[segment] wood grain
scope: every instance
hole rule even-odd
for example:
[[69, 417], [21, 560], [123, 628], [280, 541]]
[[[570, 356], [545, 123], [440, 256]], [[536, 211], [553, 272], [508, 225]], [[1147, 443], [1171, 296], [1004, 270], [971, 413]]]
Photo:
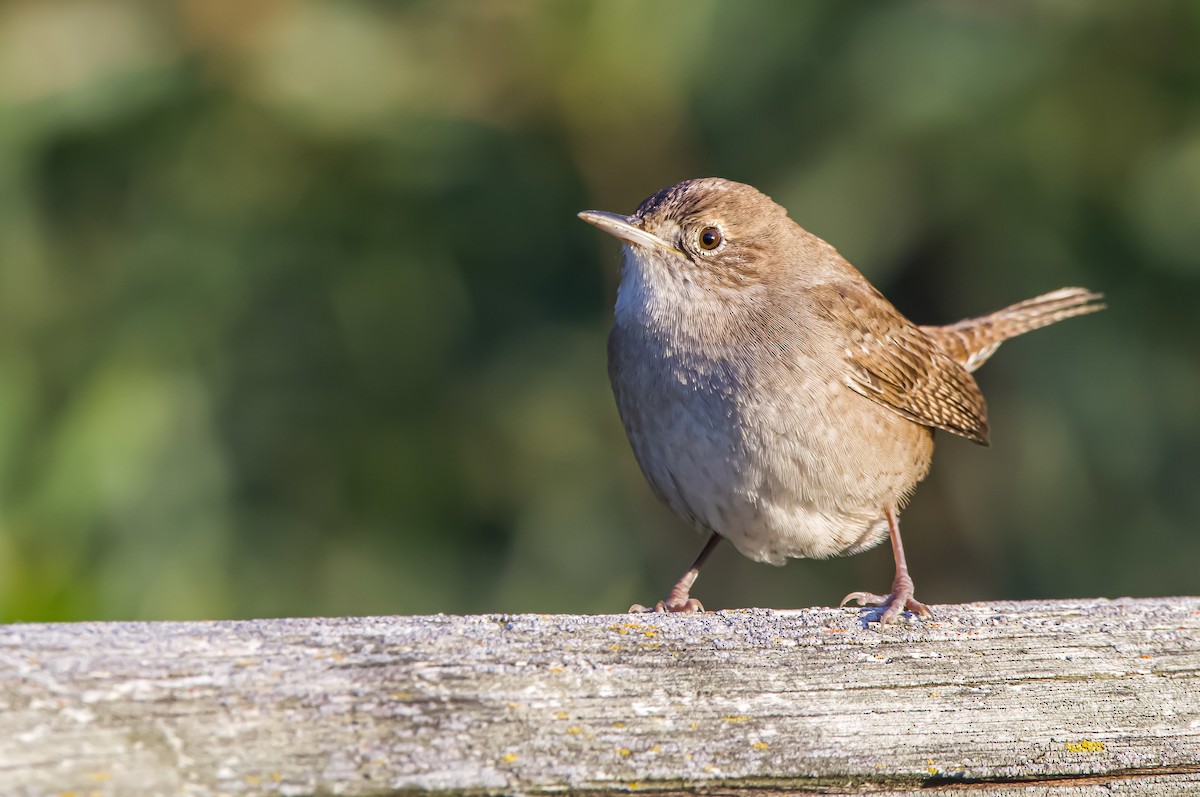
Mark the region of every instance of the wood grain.
[[963, 791], [976, 795], [1200, 794], [1200, 598], [972, 604], [936, 607], [937, 620], [879, 629], [857, 610], [736, 611], [690, 616], [443, 616], [176, 623], [94, 623], [0, 626], [0, 794], [328, 794], [373, 795], [425, 790], [465, 793], [607, 792], [899, 794]]

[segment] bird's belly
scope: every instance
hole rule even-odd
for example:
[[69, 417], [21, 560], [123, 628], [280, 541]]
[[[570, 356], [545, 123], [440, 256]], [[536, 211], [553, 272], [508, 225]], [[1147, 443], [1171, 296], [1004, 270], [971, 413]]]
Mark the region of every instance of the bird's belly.
[[[900, 506], [927, 469], [932, 447], [930, 431], [886, 410], [836, 384], [815, 382], [796, 385], [786, 397], [769, 390], [764, 398], [745, 383], [732, 392], [720, 384], [678, 377], [648, 385], [614, 385], [619, 407], [634, 453], [651, 485], [676, 514], [729, 540], [742, 554], [757, 561], [781, 564], [788, 558], [817, 558], [858, 551], [877, 543], [886, 536], [885, 506]], [[856, 412], [830, 412], [829, 407], [843, 407], [848, 399]], [[860, 443], [863, 438], [877, 441], [869, 448]]]

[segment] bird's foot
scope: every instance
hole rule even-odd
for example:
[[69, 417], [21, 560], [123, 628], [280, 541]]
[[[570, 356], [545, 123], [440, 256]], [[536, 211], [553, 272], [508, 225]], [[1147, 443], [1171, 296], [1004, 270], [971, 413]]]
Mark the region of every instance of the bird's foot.
[[716, 533], [712, 533], [692, 566], [671, 589], [665, 599], [660, 601], [651, 609], [636, 603], [628, 609], [630, 613], [693, 613], [706, 611], [698, 599], [690, 598], [690, 591], [698, 576], [700, 568], [721, 539]]
[[685, 597], [681, 600], [670, 595], [667, 599], [659, 601], [653, 608], [637, 604], [632, 605], [629, 610], [630, 613], [682, 613], [705, 612], [704, 606], [696, 598]]
[[894, 622], [902, 612], [910, 611], [921, 617], [932, 617], [932, 613], [927, 606], [913, 597], [913, 588], [911, 583], [894, 583], [892, 594], [882, 595], [865, 592], [854, 592], [847, 595], [839, 605], [845, 607], [849, 602], [854, 602], [861, 606], [870, 605], [882, 607], [883, 611], [879, 617], [879, 622], [884, 625]]

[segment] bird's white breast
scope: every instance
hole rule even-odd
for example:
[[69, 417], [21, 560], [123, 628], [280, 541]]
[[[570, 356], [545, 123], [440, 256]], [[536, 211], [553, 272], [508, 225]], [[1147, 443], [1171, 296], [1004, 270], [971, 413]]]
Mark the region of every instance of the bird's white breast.
[[[780, 565], [789, 557], [824, 557], [868, 547], [884, 537], [883, 505], [901, 499], [911, 485], [902, 484], [901, 450], [869, 451], [846, 443], [859, 437], [832, 409], [845, 399], [846, 388], [811, 365], [800, 345], [781, 351], [740, 326], [719, 297], [690, 282], [652, 278], [640, 264], [627, 262], [618, 294], [610, 352], [610, 372], [619, 410], [637, 460], [654, 489], [678, 515], [729, 540], [747, 557]], [[867, 413], [887, 428], [911, 423], [884, 411]]]

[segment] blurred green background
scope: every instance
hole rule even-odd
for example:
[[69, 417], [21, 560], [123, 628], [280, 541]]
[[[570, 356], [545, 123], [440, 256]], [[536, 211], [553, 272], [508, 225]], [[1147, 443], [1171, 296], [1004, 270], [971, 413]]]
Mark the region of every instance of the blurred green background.
[[[201, 618], [367, 613], [617, 611], [659, 598], [695, 554], [701, 540], [656, 503], [631, 458], [606, 381], [605, 342], [617, 277], [617, 244], [573, 217], [584, 207], [629, 212], [653, 190], [689, 177], [717, 175], [756, 184], [834, 245], [918, 323], [946, 323], [1068, 284], [1105, 291], [1111, 309], [1007, 344], [979, 375], [989, 400], [994, 445], [986, 450], [942, 435], [933, 471], [904, 516], [909, 559], [924, 601], [1200, 593], [1200, 4], [1153, 2], [980, 3], [447, 2], [369, 3], [71, 0], [0, 5], [0, 619]], [[768, 567], [720, 550], [696, 587], [708, 607], [829, 605], [851, 590], [887, 587], [891, 553], [884, 547], [849, 559]]]

